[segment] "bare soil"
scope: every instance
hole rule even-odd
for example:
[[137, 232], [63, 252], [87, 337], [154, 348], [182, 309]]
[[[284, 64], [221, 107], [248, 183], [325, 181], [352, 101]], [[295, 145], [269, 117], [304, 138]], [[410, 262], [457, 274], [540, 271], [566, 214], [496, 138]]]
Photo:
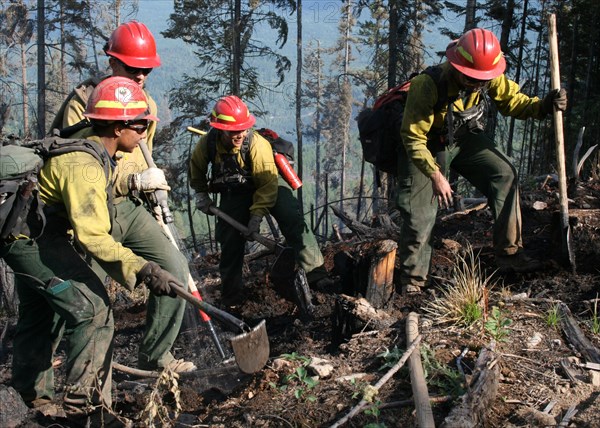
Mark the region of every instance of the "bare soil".
[[[565, 426], [600, 427], [600, 388], [591, 370], [570, 365], [577, 377], [571, 381], [563, 368], [567, 357], [581, 356], [563, 333], [560, 320], [555, 325], [549, 315], [559, 300], [567, 305], [592, 344], [600, 347], [600, 337], [593, 331], [594, 301], [600, 289], [600, 184], [592, 181], [580, 187], [571, 204], [572, 244], [578, 269], [575, 274], [560, 263], [556, 187], [549, 186], [522, 194], [524, 242], [528, 255], [548, 262], [543, 273], [497, 275], [491, 245], [492, 220], [490, 210], [484, 207], [463, 213], [441, 212], [435, 233], [435, 252], [432, 271], [433, 283], [422, 295], [407, 297], [396, 296], [384, 310], [397, 320], [388, 328], [373, 330], [367, 324], [349, 338], [340, 339], [333, 322], [337, 297], [348, 272], [335, 265], [336, 254], [351, 250], [356, 242], [350, 234], [341, 242], [328, 242], [323, 248], [327, 267], [336, 283], [330, 290], [312, 290], [316, 310], [312, 319], [304, 318], [286, 293], [279, 292], [268, 274], [273, 255], [250, 261], [245, 268], [247, 303], [229, 311], [252, 326], [265, 319], [270, 342], [270, 360], [262, 370], [249, 376], [238, 371], [233, 363], [222, 361], [204, 325], [195, 323], [192, 308], [174, 350], [176, 357], [194, 361], [200, 370], [196, 374], [182, 376], [168, 389], [156, 388], [156, 379], [114, 371], [115, 413], [132, 420], [136, 426], [150, 426], [152, 418], [142, 412], [154, 390], [163, 401], [159, 407], [168, 412], [162, 419], [154, 418], [154, 426], [253, 427], [328, 427], [344, 416], [359, 402], [368, 384], [374, 385], [390, 367], [384, 353], [400, 355], [406, 347], [405, 318], [410, 311], [421, 313], [421, 352], [436, 425], [441, 425], [468, 386], [475, 360], [483, 347], [489, 346], [493, 339], [481, 321], [470, 327], [436, 323], [425, 316], [422, 308], [440, 293], [438, 288], [452, 277], [455, 249], [472, 245], [487, 275], [493, 276], [496, 284], [489, 294], [484, 316], [490, 318], [493, 307], [499, 308], [503, 317], [511, 320], [507, 334], [494, 344], [501, 375], [497, 394], [486, 413], [485, 427], [525, 427], [558, 425], [572, 405], [578, 411]], [[408, 370], [404, 367], [381, 388], [373, 403], [343, 426], [351, 427], [400, 427], [417, 425]], [[115, 362], [136, 368], [137, 345], [144, 325], [144, 298], [114, 289], [116, 328]], [[217, 268], [218, 256], [211, 255], [198, 260], [196, 264], [204, 299], [219, 306], [220, 290]], [[0, 320], [6, 328], [0, 355], [0, 382], [9, 385], [15, 318], [4, 315]], [[31, 411], [21, 426], [71, 426], [48, 410], [48, 416]], [[301, 368], [308, 358], [326, 360], [332, 370], [318, 377], [310, 368], [305, 377]], [[227, 355], [232, 355], [228, 339], [235, 335], [213, 321]], [[57, 391], [61, 394], [65, 355], [61, 347], [57, 354]], [[548, 413], [541, 413], [551, 402], [556, 402]]]

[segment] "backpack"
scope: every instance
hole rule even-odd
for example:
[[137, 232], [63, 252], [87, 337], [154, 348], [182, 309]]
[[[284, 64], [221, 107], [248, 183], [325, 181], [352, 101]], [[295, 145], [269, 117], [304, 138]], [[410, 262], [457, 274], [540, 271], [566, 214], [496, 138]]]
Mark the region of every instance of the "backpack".
[[[376, 171], [380, 171], [397, 176], [397, 150], [402, 144], [400, 130], [402, 123], [404, 107], [410, 85], [410, 80], [390, 89], [377, 98], [372, 108], [368, 108], [360, 112], [356, 119], [358, 127], [360, 140], [365, 161], [375, 165]], [[446, 83], [441, 81], [442, 68], [438, 66], [432, 66], [421, 72], [430, 76], [436, 84], [438, 91], [438, 100], [434, 107], [434, 111], [440, 111], [448, 101]], [[413, 74], [411, 78], [417, 75]]]
[[[41, 140], [35, 140], [22, 145], [6, 145], [0, 147], [1, 154], [0, 159], [0, 243], [16, 239], [20, 237], [38, 238], [43, 232], [46, 222], [43, 203], [40, 198], [37, 183], [37, 175], [48, 158], [75, 151], [83, 151], [92, 155], [103, 165], [106, 176], [109, 176], [109, 164], [103, 148], [88, 140], [52, 138], [48, 138]], [[113, 195], [109, 192], [109, 202]]]

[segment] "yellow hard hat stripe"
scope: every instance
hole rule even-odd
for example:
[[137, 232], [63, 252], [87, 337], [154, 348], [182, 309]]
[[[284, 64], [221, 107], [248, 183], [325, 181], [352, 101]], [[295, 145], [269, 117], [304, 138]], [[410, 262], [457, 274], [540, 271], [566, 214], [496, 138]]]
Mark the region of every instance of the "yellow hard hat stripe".
[[99, 100], [94, 107], [99, 108], [116, 108], [120, 109], [127, 108], [135, 108], [148, 109], [148, 104], [144, 101], [135, 101], [129, 102], [126, 104], [121, 103], [123, 102], [117, 101], [103, 100]]
[[495, 65], [499, 62], [502, 57], [502, 52], [500, 52], [494, 60], [493, 63], [493, 65]]
[[231, 116], [222, 114], [217, 114], [213, 109], [212, 112], [212, 116], [219, 120], [225, 121], [228, 122], [236, 122], [235, 118]]
[[474, 63], [473, 58], [462, 46], [458, 46], [457, 49], [458, 52], [468, 61], [472, 64]]

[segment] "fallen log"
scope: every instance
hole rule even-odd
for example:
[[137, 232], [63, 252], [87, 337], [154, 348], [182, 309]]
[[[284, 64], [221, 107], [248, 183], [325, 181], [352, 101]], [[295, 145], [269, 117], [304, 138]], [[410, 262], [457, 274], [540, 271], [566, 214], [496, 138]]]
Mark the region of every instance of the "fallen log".
[[468, 392], [463, 395], [461, 401], [450, 413], [445, 419], [442, 426], [445, 428], [472, 428], [486, 426], [485, 420], [487, 411], [489, 410], [496, 396], [498, 388], [500, 371], [498, 363], [499, 357], [494, 350], [494, 343], [492, 343], [489, 348], [483, 348], [478, 356], [470, 384], [468, 386]]
[[[418, 348], [410, 355], [408, 363], [409, 370], [417, 421], [417, 426], [427, 428], [431, 428], [435, 426], [428, 390], [421, 361], [421, 355]], [[406, 330], [407, 342], [413, 342], [418, 337], [420, 337], [418, 326], [418, 313], [412, 312], [408, 314], [406, 325]]]
[[587, 338], [572, 315], [570, 310], [566, 304], [560, 303], [558, 306], [562, 329], [567, 339], [572, 345], [583, 357], [587, 362], [600, 363], [600, 352]]

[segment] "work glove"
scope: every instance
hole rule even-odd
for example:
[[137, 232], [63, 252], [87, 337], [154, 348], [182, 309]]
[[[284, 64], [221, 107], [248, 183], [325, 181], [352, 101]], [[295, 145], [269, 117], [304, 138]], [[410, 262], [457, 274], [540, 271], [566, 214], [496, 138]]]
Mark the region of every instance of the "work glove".
[[254, 238], [251, 236], [255, 233], [258, 233], [260, 229], [260, 225], [262, 220], [262, 216], [253, 214], [251, 216], [247, 226], [248, 232], [247, 234], [243, 234], [245, 238], [250, 241], [254, 241]]
[[201, 192], [200, 193], [196, 193], [196, 208], [202, 212], [209, 215], [213, 215], [214, 214], [210, 211], [210, 207], [214, 205], [213, 201], [208, 194], [209, 193]]
[[130, 190], [146, 191], [163, 190], [171, 190], [167, 183], [164, 172], [160, 169], [155, 167], [151, 167], [139, 173], [131, 174], [128, 177], [128, 186]]
[[565, 90], [561, 88], [552, 90], [543, 98], [542, 103], [542, 112], [548, 115], [553, 113], [553, 109], [555, 106], [557, 110], [561, 111], [565, 111], [567, 107], [567, 95]]
[[137, 286], [141, 283], [145, 283], [152, 293], [157, 296], [165, 296], [176, 297], [176, 292], [172, 289], [171, 284], [182, 286], [176, 278], [167, 271], [163, 269], [155, 262], [147, 262], [137, 274]]

